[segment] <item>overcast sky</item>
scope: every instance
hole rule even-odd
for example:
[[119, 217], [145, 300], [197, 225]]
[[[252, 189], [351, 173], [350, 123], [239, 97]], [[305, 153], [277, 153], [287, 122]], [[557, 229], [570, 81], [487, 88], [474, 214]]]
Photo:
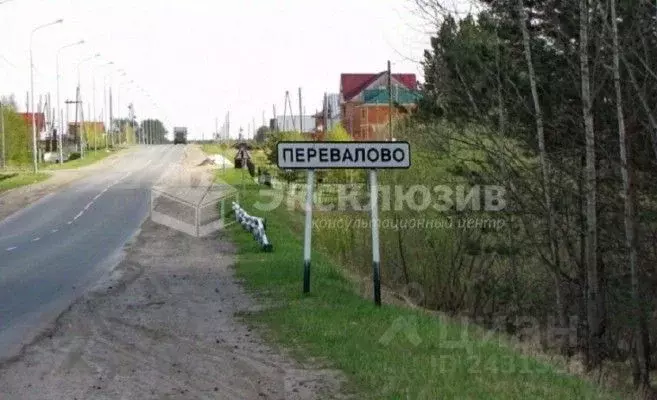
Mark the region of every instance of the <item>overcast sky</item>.
[[[259, 127], [264, 111], [267, 120], [272, 117], [274, 103], [280, 116], [283, 112], [285, 90], [290, 91], [296, 115], [298, 111], [298, 88], [302, 87], [303, 103], [308, 114], [320, 108], [324, 91], [338, 93], [340, 72], [377, 72], [385, 70], [387, 60], [391, 60], [393, 72], [415, 73], [422, 79], [420, 66], [413, 60], [420, 60], [424, 48], [428, 47], [427, 29], [410, 12], [411, 0], [96, 0], [12, 0], [0, 5], [0, 25], [3, 29], [0, 44], [0, 95], [15, 94], [20, 108], [24, 109], [30, 85], [29, 64], [30, 31], [37, 26], [62, 18], [64, 23], [39, 30], [34, 34], [35, 97], [51, 92], [52, 102], [56, 101], [56, 56], [58, 48], [85, 39], [85, 44], [68, 48], [60, 52], [60, 84], [62, 101], [74, 98], [78, 62], [99, 52], [101, 59], [81, 64], [81, 83], [84, 100], [92, 97], [92, 70], [96, 77], [96, 115], [100, 115], [103, 104], [103, 82], [135, 82], [122, 84], [119, 97], [122, 115], [126, 115], [128, 102], [133, 100], [138, 119], [153, 117], [162, 119], [170, 131], [172, 126], [188, 126], [191, 137], [210, 136], [215, 128], [215, 117], [223, 124], [226, 113], [230, 110], [231, 136], [236, 138], [240, 125], [246, 134], [253, 117]], [[150, 95], [156, 106], [141, 93], [137, 85]], [[125, 70], [127, 77], [119, 77], [118, 69]]]

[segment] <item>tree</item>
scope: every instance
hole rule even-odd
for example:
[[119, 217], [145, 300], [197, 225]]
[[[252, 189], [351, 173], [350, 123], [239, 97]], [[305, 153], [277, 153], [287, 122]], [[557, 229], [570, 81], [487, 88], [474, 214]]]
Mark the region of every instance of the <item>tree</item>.
[[12, 95], [10, 98], [3, 98], [2, 105], [2, 113], [4, 117], [5, 141], [7, 162], [20, 165], [31, 162], [31, 132], [28, 124], [16, 111], [16, 105]]
[[[273, 132], [267, 135], [267, 140], [264, 147], [264, 151], [267, 159], [270, 164], [276, 166], [278, 162], [277, 143], [281, 141], [307, 141], [310, 139], [306, 136], [297, 131], [293, 131], [291, 132]], [[299, 173], [295, 170], [289, 171], [279, 171], [279, 176], [288, 182], [294, 181], [299, 177]]]
[[352, 139], [350, 135], [342, 125], [341, 123], [336, 123], [332, 128], [327, 134], [326, 139], [328, 141], [351, 141]]
[[[431, 151], [430, 159], [438, 159], [442, 154], [463, 155], [449, 146], [466, 147], [487, 157], [476, 159], [476, 175], [460, 162], [455, 172], [505, 184], [519, 212], [511, 214], [507, 244], [510, 249], [527, 240], [527, 249], [520, 249], [521, 259], [535, 277], [516, 286], [517, 300], [508, 300], [494, 287], [485, 303], [510, 305], [506, 312], [545, 318], [556, 311], [563, 327], [562, 315], [578, 316], [577, 346], [565, 353], [580, 352], [594, 369], [608, 360], [632, 360], [637, 384], [644, 385], [652, 368], [651, 355], [656, 337], [649, 327], [657, 322], [657, 301], [646, 294], [657, 291], [656, 256], [653, 243], [657, 238], [657, 186], [657, 118], [654, 111], [657, 100], [657, 26], [654, 22], [655, 2], [494, 0], [474, 1], [482, 7], [474, 14], [460, 17], [446, 9], [442, 0], [416, 0], [425, 16], [436, 22], [436, 30], [423, 57], [425, 84], [414, 124], [405, 134], [414, 141], [417, 152]], [[503, 256], [499, 268], [522, 282], [513, 256]], [[546, 296], [519, 299], [538, 284]], [[444, 302], [446, 295], [432, 293], [436, 303]], [[455, 307], [470, 312], [476, 303]], [[632, 349], [625, 349], [623, 342], [632, 337]], [[423, 245], [414, 241], [414, 252], [422, 252]], [[539, 281], [543, 273], [555, 280]]]
[[113, 121], [114, 123], [113, 130], [118, 133], [118, 142], [121, 143], [134, 144], [135, 142], [134, 136], [135, 126], [135, 122], [127, 118], [120, 118]]
[[631, 178], [632, 170], [624, 116], [620, 67], [620, 48], [618, 34], [618, 21], [615, 0], [610, 0], [611, 26], [613, 61], [613, 76], [616, 102], [619, 140], [620, 164], [623, 186], [625, 241], [631, 276], [631, 288], [633, 308], [635, 312], [633, 329], [637, 370], [635, 374], [635, 383], [642, 386], [650, 386], [650, 342], [647, 328], [647, 324], [643, 301], [643, 296], [639, 274], [638, 259], [638, 253], [634, 189]]
[[168, 141], [166, 136], [168, 132], [165, 127], [163, 123], [158, 119], [146, 119], [141, 122], [140, 127], [140, 135], [142, 139], [146, 141], [146, 143], [157, 144], [167, 143]]
[[257, 129], [255, 137], [255, 142], [260, 144], [265, 143], [267, 136], [270, 132], [270, 128], [267, 126], [263, 125]]
[[[334, 181], [339, 183], [352, 182], [355, 174], [353, 170], [343, 169], [334, 170], [316, 171], [316, 177], [318, 182]], [[341, 123], [337, 123], [328, 132], [326, 136], [326, 140], [339, 142], [352, 141], [352, 138]]]

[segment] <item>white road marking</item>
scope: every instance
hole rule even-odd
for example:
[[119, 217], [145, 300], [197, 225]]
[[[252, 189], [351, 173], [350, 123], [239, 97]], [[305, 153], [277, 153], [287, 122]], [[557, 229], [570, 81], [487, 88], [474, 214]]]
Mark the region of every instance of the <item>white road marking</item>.
[[17, 248], [16, 246], [11, 246], [13, 247], [9, 247], [5, 250], [7, 251], [11, 251]]
[[93, 204], [93, 200], [92, 202], [89, 202], [84, 208], [84, 210], [86, 210]]
[[68, 221], [67, 223], [68, 225], [72, 224], [73, 221]]
[[77, 220], [83, 213], [83, 211], [79, 212], [74, 218], [74, 220]]
[[93, 200], [97, 200], [101, 195], [103, 193], [100, 193], [96, 195], [93, 199]]
[[37, 238], [32, 239], [32, 242], [36, 242], [36, 241], [40, 240], [40, 237], [35, 237]]
[[58, 229], [53, 229], [52, 228], [51, 233], [55, 233], [58, 232]]

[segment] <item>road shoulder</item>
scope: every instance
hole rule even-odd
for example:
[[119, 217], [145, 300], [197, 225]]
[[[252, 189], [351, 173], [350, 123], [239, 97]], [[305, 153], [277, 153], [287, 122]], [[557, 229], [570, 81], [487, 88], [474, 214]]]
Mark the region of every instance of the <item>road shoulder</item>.
[[257, 305], [247, 296], [233, 276], [234, 247], [220, 234], [204, 238], [194, 238], [148, 220], [134, 242], [127, 249], [126, 257], [115, 269], [116, 277], [105, 281], [78, 301], [58, 319], [50, 331], [24, 350], [20, 356], [0, 367], [0, 391], [7, 399], [122, 398], [157, 399], [161, 398], [282, 399], [314, 399], [321, 395], [337, 399], [342, 379], [333, 371], [308, 368], [283, 356], [269, 347], [235, 315], [258, 309]]

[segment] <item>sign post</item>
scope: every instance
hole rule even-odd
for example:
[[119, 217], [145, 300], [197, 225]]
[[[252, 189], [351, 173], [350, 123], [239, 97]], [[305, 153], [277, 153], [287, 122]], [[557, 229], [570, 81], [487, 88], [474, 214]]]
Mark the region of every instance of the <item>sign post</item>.
[[377, 306], [381, 306], [379, 230], [377, 169], [408, 169], [411, 164], [410, 144], [407, 142], [371, 141], [367, 142], [277, 142], [277, 149], [278, 167], [282, 169], [304, 169], [308, 171], [307, 180], [307, 189], [305, 211], [304, 260], [303, 292], [308, 293], [310, 289], [312, 218], [314, 179], [314, 171], [318, 169], [369, 169], [370, 200], [371, 206], [373, 281], [374, 301]]
[[370, 194], [371, 216], [372, 240], [372, 262], [374, 301], [377, 306], [381, 306], [380, 281], [380, 256], [378, 214], [378, 197], [377, 174], [375, 169], [370, 169], [369, 172]]
[[307, 189], [305, 209], [305, 219], [304, 242], [304, 263], [303, 286], [303, 293], [310, 293], [310, 278], [311, 256], [312, 219], [313, 200], [314, 182], [314, 170], [310, 168], [307, 172]]

